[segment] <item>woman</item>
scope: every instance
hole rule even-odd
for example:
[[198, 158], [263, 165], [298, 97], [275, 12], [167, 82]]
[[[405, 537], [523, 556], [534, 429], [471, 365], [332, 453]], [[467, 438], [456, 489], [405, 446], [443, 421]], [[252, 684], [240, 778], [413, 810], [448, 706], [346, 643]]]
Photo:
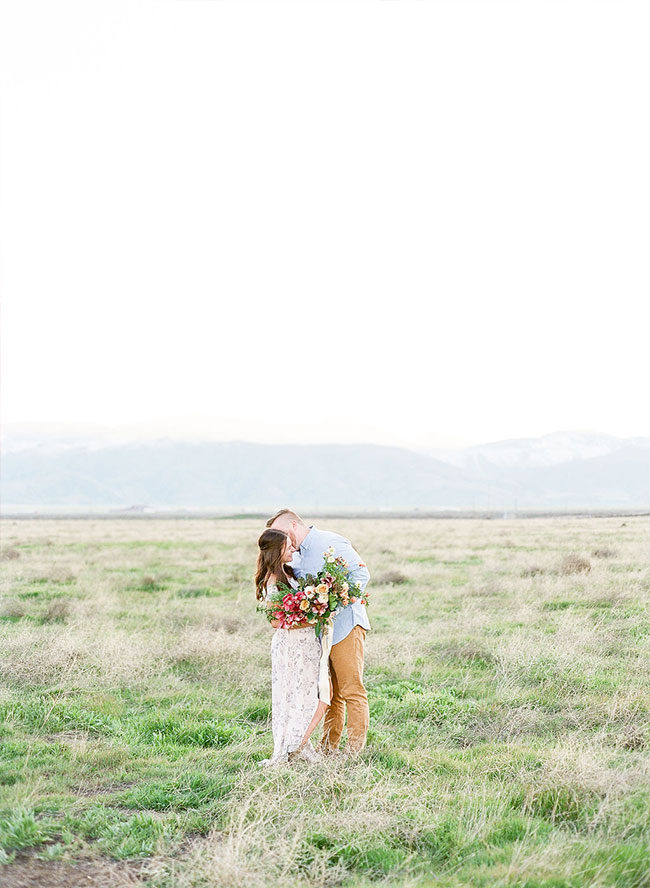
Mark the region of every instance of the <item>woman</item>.
[[[272, 764], [296, 759], [316, 760], [320, 757], [308, 739], [322, 715], [327, 705], [319, 702], [319, 667], [321, 655], [321, 644], [315, 633], [313, 625], [303, 622], [288, 629], [279, 628], [279, 621], [272, 621], [271, 626], [275, 629], [271, 645], [272, 673], [272, 726], [274, 745], [273, 756], [263, 764]], [[296, 583], [290, 563], [295, 550], [288, 535], [277, 529], [266, 529], [258, 540], [259, 551], [255, 581], [257, 599], [263, 601], [277, 589], [278, 582], [295, 587]]]

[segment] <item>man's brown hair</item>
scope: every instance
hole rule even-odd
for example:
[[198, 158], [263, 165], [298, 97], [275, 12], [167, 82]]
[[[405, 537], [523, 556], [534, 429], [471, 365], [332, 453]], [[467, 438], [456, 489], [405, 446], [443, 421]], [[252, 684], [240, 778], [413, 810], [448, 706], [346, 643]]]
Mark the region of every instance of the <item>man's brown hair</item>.
[[286, 508], [280, 510], [274, 515], [266, 521], [266, 527], [270, 528], [277, 519], [283, 515], [287, 515], [291, 520], [295, 520], [299, 524], [305, 526], [306, 525], [302, 518], [296, 513], [290, 509]]

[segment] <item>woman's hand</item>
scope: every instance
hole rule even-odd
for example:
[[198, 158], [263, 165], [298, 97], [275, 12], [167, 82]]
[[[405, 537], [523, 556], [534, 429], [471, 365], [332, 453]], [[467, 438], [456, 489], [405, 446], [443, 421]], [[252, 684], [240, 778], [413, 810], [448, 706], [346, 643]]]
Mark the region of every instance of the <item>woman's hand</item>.
[[[311, 625], [313, 625], [305, 621], [300, 622], [300, 623], [292, 625], [288, 630], [305, 628]], [[271, 620], [270, 624], [273, 629], [281, 628], [281, 624], [279, 620]]]

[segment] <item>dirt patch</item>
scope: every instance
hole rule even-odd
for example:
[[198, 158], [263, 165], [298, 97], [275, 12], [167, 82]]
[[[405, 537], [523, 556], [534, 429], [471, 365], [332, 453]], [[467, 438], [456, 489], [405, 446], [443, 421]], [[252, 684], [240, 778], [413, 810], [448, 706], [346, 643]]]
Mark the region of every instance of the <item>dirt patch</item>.
[[13, 862], [0, 867], [0, 878], [3, 888], [131, 888], [145, 885], [142, 862], [119, 862], [106, 859], [102, 860], [66, 862], [60, 861], [41, 861], [23, 853]]

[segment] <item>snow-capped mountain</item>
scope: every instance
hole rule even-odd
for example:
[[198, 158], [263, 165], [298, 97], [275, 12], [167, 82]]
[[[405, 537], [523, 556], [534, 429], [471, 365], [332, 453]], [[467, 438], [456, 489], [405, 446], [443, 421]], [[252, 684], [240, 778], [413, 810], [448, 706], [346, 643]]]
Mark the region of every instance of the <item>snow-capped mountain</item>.
[[609, 435], [578, 431], [561, 431], [534, 438], [508, 439], [453, 451], [430, 451], [430, 454], [460, 468], [487, 471], [493, 468], [527, 468], [549, 466], [603, 456], [628, 448], [650, 449], [650, 438], [621, 438]]

